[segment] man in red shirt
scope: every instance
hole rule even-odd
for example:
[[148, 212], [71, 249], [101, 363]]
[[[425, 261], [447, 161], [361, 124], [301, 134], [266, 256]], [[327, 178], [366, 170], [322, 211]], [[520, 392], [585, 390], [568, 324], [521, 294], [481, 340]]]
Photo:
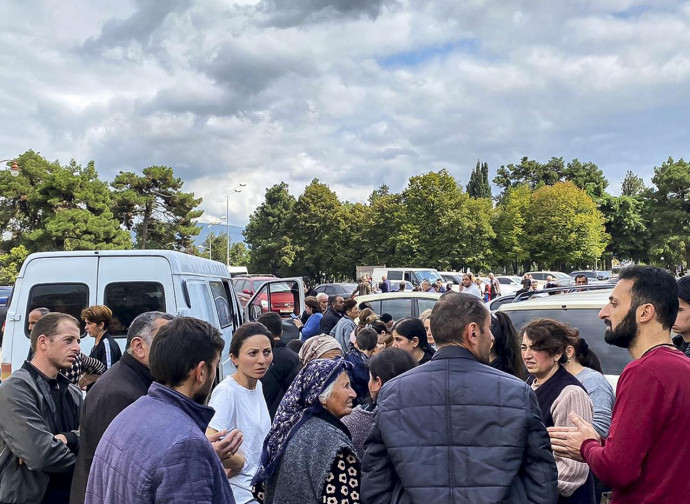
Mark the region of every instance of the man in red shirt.
[[609, 436], [605, 440], [600, 438], [592, 426], [573, 413], [569, 416], [575, 427], [549, 428], [553, 448], [556, 454], [585, 461], [599, 478], [613, 488], [612, 504], [674, 504], [690, 502], [690, 479], [687, 474], [687, 455], [690, 451], [690, 438], [682, 427], [690, 424], [690, 361], [672, 345], [670, 333], [678, 311], [678, 288], [673, 278], [663, 270], [648, 266], [632, 266], [623, 270], [606, 306], [598, 313], [606, 326], [605, 341], [612, 345], [627, 348], [634, 361], [627, 365], [620, 377]]

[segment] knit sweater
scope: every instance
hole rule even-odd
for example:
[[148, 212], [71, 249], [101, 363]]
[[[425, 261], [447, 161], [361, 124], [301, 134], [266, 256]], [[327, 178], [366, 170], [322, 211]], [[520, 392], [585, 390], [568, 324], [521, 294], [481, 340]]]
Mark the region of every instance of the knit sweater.
[[690, 480], [687, 473], [687, 455], [690, 451], [690, 438], [685, 430], [690, 421], [690, 362], [684, 354], [668, 347], [659, 347], [626, 366], [619, 379], [610, 432], [603, 446], [593, 439], [585, 441], [580, 449], [581, 455], [598, 477], [613, 488], [613, 503], [618, 504], [673, 504], [690, 502]]
[[357, 454], [360, 460], [362, 459], [365, 451], [364, 444], [373, 423], [374, 417], [376, 412], [376, 408], [370, 408], [359, 406], [352, 410], [351, 414], [342, 418], [342, 422], [346, 425], [352, 436], [352, 442], [355, 448]]

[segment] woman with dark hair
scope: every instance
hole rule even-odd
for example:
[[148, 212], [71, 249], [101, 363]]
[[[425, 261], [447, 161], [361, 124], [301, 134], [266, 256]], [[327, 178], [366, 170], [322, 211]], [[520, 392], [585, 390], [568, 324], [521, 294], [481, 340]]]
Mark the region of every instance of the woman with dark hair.
[[520, 354], [520, 344], [518, 340], [517, 332], [509, 316], [503, 312], [496, 312], [491, 315], [491, 330], [494, 340], [491, 350], [490, 357], [490, 366], [500, 370], [524, 380], [526, 379], [527, 375], [526, 369]]
[[[572, 426], [568, 418], [569, 412], [574, 412], [591, 424], [593, 416], [593, 406], [585, 387], [562, 366], [567, 362], [566, 347], [577, 342], [577, 332], [565, 324], [549, 319], [536, 319], [525, 326], [520, 330], [522, 358], [530, 375], [527, 382], [536, 393], [545, 427], [556, 427]], [[578, 504], [594, 504], [595, 499], [593, 478], [586, 463], [573, 460], [555, 455], [558, 472], [559, 503]]]
[[82, 310], [81, 317], [85, 324], [87, 334], [94, 338], [95, 342], [89, 356], [98, 360], [105, 366], [106, 370], [111, 368], [121, 358], [122, 354], [120, 348], [111, 335], [107, 332], [107, 328], [112, 318], [112, 311], [106, 305], [95, 305]]
[[256, 322], [242, 324], [234, 333], [230, 345], [230, 357], [237, 371], [227, 377], [214, 389], [209, 402], [215, 413], [206, 430], [206, 434], [210, 435], [223, 431], [240, 430], [244, 437], [239, 450], [231, 457], [223, 462], [226, 469], [231, 470], [229, 480], [237, 504], [244, 504], [256, 502], [252, 493], [251, 481], [259, 466], [263, 441], [270, 428], [271, 422], [268, 408], [263, 393], [261, 380], [265, 375], [272, 362], [274, 340], [272, 334], [263, 324]]
[[368, 325], [377, 333], [377, 344], [374, 353], [378, 353], [385, 348], [392, 346], [393, 339], [391, 334], [388, 331], [386, 324], [380, 320], [375, 320]]
[[264, 441], [260, 467], [253, 480], [255, 497], [267, 504], [277, 503], [286, 504], [359, 503], [360, 464], [349, 432], [340, 419], [351, 413], [355, 394], [350, 385], [348, 374], [352, 365], [340, 357], [332, 360], [318, 359], [311, 361], [300, 371], [282, 400], [270, 430]]
[[585, 387], [593, 403], [594, 410], [592, 426], [602, 438], [608, 437], [615, 397], [613, 389], [602, 373], [598, 357], [589, 347], [584, 338], [578, 337], [576, 343], [568, 345], [566, 349], [567, 361], [564, 365], [565, 369], [575, 376]]
[[305, 300], [305, 313], [309, 313], [309, 316], [301, 329], [301, 340], [304, 341], [320, 333], [320, 323], [323, 316], [321, 306], [316, 297], [309, 296]]
[[392, 330], [394, 340], [393, 346], [404, 350], [411, 354], [420, 365], [430, 361], [434, 353], [433, 349], [428, 343], [426, 330], [422, 321], [414, 317], [406, 317], [396, 322]]
[[352, 436], [352, 440], [358, 455], [361, 461], [364, 454], [364, 444], [372, 424], [377, 408], [376, 400], [379, 391], [383, 385], [391, 379], [415, 367], [417, 363], [410, 353], [397, 348], [382, 349], [377, 355], [372, 356], [369, 362], [369, 373], [370, 377], [368, 387], [371, 400], [364, 404], [355, 408], [350, 415], [343, 417], [342, 421], [348, 428]]

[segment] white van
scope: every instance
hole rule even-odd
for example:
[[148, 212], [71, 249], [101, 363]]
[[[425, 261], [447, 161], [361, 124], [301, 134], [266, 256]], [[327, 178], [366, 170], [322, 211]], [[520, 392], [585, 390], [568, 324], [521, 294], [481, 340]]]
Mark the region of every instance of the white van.
[[[136, 316], [145, 311], [162, 311], [177, 315], [195, 317], [209, 322], [220, 330], [226, 343], [219, 368], [219, 379], [234, 371], [228, 352], [233, 331], [246, 320], [252, 320], [261, 314], [259, 298], [270, 296], [270, 281], [247, 304], [247, 309], [244, 313], [238, 301], [226, 266], [222, 263], [177, 252], [158, 250], [111, 250], [103, 251], [50, 252], [31, 254], [23, 264], [16, 282], [7, 315], [2, 352], [2, 380], [21, 367], [28, 354], [30, 346], [27, 318], [30, 311], [38, 307], [71, 314], [80, 320], [81, 309], [94, 305], [107, 305], [114, 314], [109, 330], [124, 352], [127, 328]], [[304, 308], [301, 280], [295, 282], [296, 311]], [[88, 355], [93, 345], [93, 338], [83, 337], [81, 344], [82, 352]]]
[[428, 280], [431, 284], [435, 283], [437, 279], [442, 279], [436, 269], [430, 268], [403, 268], [381, 267], [374, 267], [372, 275], [372, 280], [377, 286], [383, 276], [387, 277], [393, 287], [393, 291], [397, 291], [400, 282], [405, 281], [409, 282], [416, 286], [420, 286], [423, 280]]

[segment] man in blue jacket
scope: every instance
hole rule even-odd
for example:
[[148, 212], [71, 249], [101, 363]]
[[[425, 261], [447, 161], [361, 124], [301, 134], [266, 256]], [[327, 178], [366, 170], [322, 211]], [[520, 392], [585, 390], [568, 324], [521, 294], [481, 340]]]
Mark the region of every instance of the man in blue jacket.
[[556, 503], [558, 499], [556, 464], [535, 395], [523, 381], [487, 366], [493, 339], [490, 328], [490, 314], [480, 299], [473, 295], [451, 292], [443, 295], [436, 304], [430, 318], [431, 330], [439, 348], [431, 361], [387, 382], [379, 392], [377, 413], [367, 441], [362, 466], [361, 494], [363, 503], [378, 504], [394, 502], [427, 503], [445, 502], [481, 504], [486, 503]]
[[221, 461], [204, 433], [214, 413], [213, 409], [204, 405], [210, 393], [224, 342], [219, 331], [206, 322], [188, 317], [177, 317], [161, 328], [154, 339], [150, 349], [149, 364], [154, 381], [146, 396], [142, 397], [126, 408], [114, 419], [103, 435], [94, 455], [86, 491], [86, 503], [125, 504], [162, 502], [223, 504], [235, 502]]

